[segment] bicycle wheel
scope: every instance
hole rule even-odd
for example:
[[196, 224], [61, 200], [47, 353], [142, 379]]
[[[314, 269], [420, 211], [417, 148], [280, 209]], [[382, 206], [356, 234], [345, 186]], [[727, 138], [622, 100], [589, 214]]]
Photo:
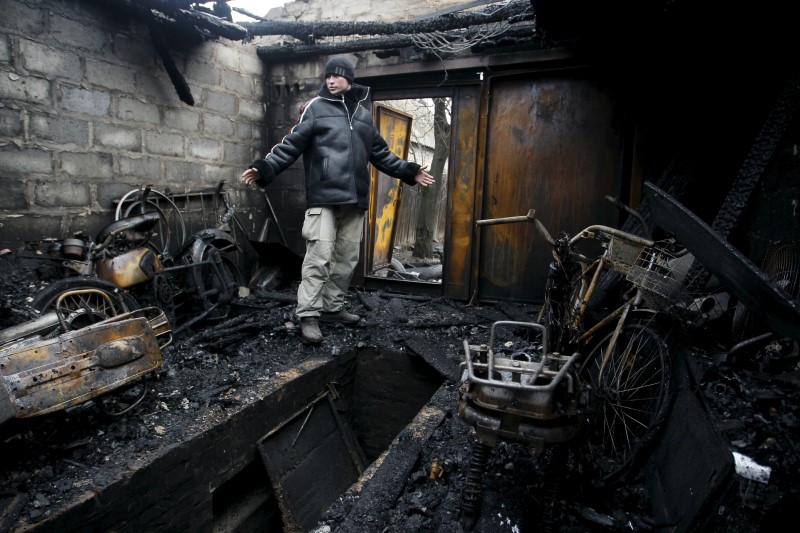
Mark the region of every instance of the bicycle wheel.
[[186, 240], [186, 231], [184, 219], [179, 209], [172, 199], [163, 193], [151, 189], [141, 190], [137, 189], [128, 192], [119, 200], [115, 213], [115, 221], [133, 216], [154, 212], [159, 214], [159, 221], [149, 242], [159, 254], [174, 256]]
[[579, 369], [579, 375], [589, 392], [589, 421], [587, 439], [587, 452], [602, 481], [607, 483], [624, 478], [639, 466], [639, 458], [653, 441], [665, 418], [671, 401], [669, 352], [667, 345], [652, 321], [633, 321], [624, 325], [605, 362], [603, 360], [613, 337], [613, 332], [603, 338], [591, 348], [585, 361]]
[[213, 261], [215, 254], [219, 252], [219, 262], [215, 267], [211, 265], [205, 265], [199, 268], [193, 269], [194, 285], [201, 296], [201, 302], [205, 310], [215, 310], [208, 318], [224, 318], [228, 315], [226, 306], [237, 296], [238, 287], [243, 284], [242, 277], [234, 257], [230, 254], [220, 253], [218, 249], [210, 246], [203, 253], [203, 261]]
[[71, 330], [79, 329], [122, 313], [138, 310], [140, 306], [131, 295], [112, 284], [98, 279], [79, 277], [59, 280], [51, 284], [35, 296], [31, 304], [33, 308], [41, 312], [52, 310], [58, 310], [63, 317], [67, 328]]

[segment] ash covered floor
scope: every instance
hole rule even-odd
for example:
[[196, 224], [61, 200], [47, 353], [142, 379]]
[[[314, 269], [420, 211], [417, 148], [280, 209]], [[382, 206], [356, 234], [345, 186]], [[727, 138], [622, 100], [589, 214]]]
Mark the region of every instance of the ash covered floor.
[[[426, 360], [443, 378], [443, 385], [430, 404], [445, 414], [410, 462], [375, 476], [364, 486], [350, 488], [323, 516], [316, 531], [461, 531], [457, 518], [459, 501], [468, 474], [472, 443], [471, 428], [457, 416], [456, 401], [464, 338], [475, 344], [487, 341], [491, 324], [498, 320], [529, 321], [535, 314], [535, 306], [514, 304], [469, 305], [444, 298], [415, 297], [401, 294], [350, 291], [347, 308], [364, 317], [356, 327], [322, 324], [325, 342], [316, 348], [301, 344], [294, 309], [295, 286], [255, 293], [233, 305], [226, 321], [184, 332], [164, 351], [164, 364], [149, 382], [150, 392], [136, 408], [122, 417], [108, 418], [92, 402], [54, 415], [11, 421], [0, 429], [0, 532], [30, 530], [89, 489], [97, 491], [160, 451], [228, 418], [255, 400], [273, 380], [290, 378], [296, 367], [311, 358], [336, 358], [357, 346], [374, 346], [404, 351]], [[728, 451], [742, 454], [771, 472], [766, 484], [737, 474], [729, 490], [705, 512], [703, 531], [772, 531], [792, 518], [798, 503], [798, 377], [797, 357], [774, 360], [763, 352], [734, 367], [722, 363], [712, 345], [692, 349], [692, 372], [705, 413], [727, 442]], [[583, 482], [578, 468], [567, 453], [550, 449], [537, 458], [520, 444], [501, 442], [490, 454], [482, 485], [481, 507], [474, 531], [631, 531], [666, 530], [665, 525], [653, 523], [646, 480], [642, 477], [616, 488], [599, 488]], [[15, 320], [9, 309], [42, 287], [22, 272], [2, 277], [3, 327]], [[440, 476], [430, 474], [435, 462], [443, 467]]]

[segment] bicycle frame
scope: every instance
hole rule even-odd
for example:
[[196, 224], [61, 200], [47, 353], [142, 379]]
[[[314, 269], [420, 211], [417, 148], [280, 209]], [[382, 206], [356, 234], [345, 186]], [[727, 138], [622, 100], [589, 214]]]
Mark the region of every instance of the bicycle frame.
[[[637, 445], [647, 442], [660, 424], [669, 404], [669, 371], [667, 347], [652, 319], [657, 314], [645, 304], [641, 287], [634, 281], [632, 294], [623, 295], [621, 304], [599, 318], [588, 316], [592, 301], [598, 297], [603, 272], [615, 271], [631, 282], [634, 267], [646, 270], [654, 267], [657, 251], [655, 240], [603, 225], [588, 226], [572, 237], [564, 234], [555, 239], [530, 209], [528, 215], [476, 221], [476, 227], [523, 222], [533, 223], [553, 248], [554, 260], [550, 267], [543, 305], [535, 322], [521, 323], [498, 322], [493, 326], [489, 346], [471, 346], [465, 341], [465, 364], [459, 399], [459, 414], [475, 427], [479, 445], [494, 446], [499, 438], [527, 443], [538, 454], [546, 445], [564, 443], [581, 434], [587, 435], [587, 447], [617, 474], [631, 463]], [[496, 352], [494, 330], [499, 325], [524, 327], [537, 335], [538, 346], [530, 351], [533, 359], [521, 362]], [[591, 253], [581, 249], [588, 242], [599, 243], [602, 249]], [[541, 370], [551, 366], [558, 371], [547, 374]], [[649, 319], [643, 323], [637, 319], [645, 315]], [[617, 445], [612, 439], [622, 439]]]

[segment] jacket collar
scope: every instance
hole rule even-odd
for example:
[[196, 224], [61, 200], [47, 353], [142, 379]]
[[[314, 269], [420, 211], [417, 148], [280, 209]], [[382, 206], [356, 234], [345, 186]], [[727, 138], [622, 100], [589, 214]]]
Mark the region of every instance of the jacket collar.
[[[359, 103], [366, 99], [369, 94], [369, 87], [353, 83], [348, 91], [344, 93], [345, 102]], [[322, 98], [341, 101], [341, 95], [332, 95], [323, 81], [323, 83], [318, 94]]]

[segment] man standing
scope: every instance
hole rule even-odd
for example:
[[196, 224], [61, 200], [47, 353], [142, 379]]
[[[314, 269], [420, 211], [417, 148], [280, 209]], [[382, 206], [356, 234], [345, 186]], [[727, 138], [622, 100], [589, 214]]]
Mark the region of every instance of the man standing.
[[241, 177], [243, 183], [265, 186], [302, 155], [305, 169], [306, 209], [302, 232], [306, 245], [297, 297], [296, 313], [300, 319], [301, 334], [306, 343], [319, 344], [324, 340], [318, 322], [339, 322], [352, 325], [359, 322], [360, 316], [348, 312], [343, 308], [344, 298], [359, 259], [364, 216], [369, 204], [370, 175], [368, 162], [384, 173], [411, 185], [431, 185], [435, 180], [421, 165], [403, 160], [391, 152], [373, 122], [371, 114], [364, 106], [369, 96], [369, 87], [354, 84], [354, 67], [346, 57], [333, 57], [326, 65], [323, 84], [317, 96], [304, 105], [298, 122], [287, 136], [262, 159], [254, 161]]

